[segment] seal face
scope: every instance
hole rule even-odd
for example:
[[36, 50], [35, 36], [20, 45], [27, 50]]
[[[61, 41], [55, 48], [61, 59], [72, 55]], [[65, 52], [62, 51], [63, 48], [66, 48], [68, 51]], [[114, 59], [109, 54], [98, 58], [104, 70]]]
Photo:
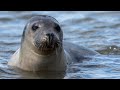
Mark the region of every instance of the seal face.
[[58, 22], [53, 18], [52, 17], [43, 15], [43, 17], [41, 14], [40, 16], [36, 16], [30, 19], [30, 20], [24, 30], [24, 33], [22, 38], [23, 42], [25, 37], [29, 43], [31, 43], [34, 49], [32, 49], [36, 52], [40, 53], [41, 55], [45, 55], [49, 54], [53, 52], [58, 48], [61, 47], [63, 38], [63, 33], [60, 27]]

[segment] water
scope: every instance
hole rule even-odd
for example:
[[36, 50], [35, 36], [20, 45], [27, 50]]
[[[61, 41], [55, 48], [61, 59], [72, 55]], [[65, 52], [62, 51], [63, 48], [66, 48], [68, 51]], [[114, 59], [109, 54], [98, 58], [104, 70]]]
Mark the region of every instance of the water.
[[[18, 79], [27, 78], [32, 78], [30, 79], [37, 78], [54, 78], [75, 79], [120, 79], [120, 12], [118, 11], [89, 11], [12, 11], [0, 11], [0, 78], [3, 79], [15, 79], [20, 78]], [[87, 60], [79, 63], [75, 63], [71, 65], [68, 69], [67, 73], [59, 72], [48, 72], [40, 73], [36, 72], [33, 73], [27, 72], [20, 70], [15, 69], [15, 70], [8, 66], [7, 63], [9, 60], [12, 54], [19, 48], [20, 44], [21, 37], [23, 30], [24, 27], [27, 21], [31, 16], [37, 15], [39, 14], [43, 14], [52, 16], [56, 18], [60, 23], [62, 27], [64, 34], [64, 40], [73, 42], [73, 43], [85, 46], [86, 47], [90, 48], [97, 51], [102, 54], [100, 55], [95, 56], [92, 60]]]

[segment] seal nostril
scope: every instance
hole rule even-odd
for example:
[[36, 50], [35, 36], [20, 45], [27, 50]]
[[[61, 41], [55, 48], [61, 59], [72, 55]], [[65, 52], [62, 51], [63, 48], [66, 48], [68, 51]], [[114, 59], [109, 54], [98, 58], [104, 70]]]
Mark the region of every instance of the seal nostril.
[[52, 43], [54, 37], [54, 34], [52, 33], [47, 33], [46, 35], [48, 39], [47, 40], [49, 44], [53, 44]]
[[51, 33], [51, 36], [54, 37], [54, 35], [55, 34]]
[[52, 37], [53, 39], [54, 35], [53, 33], [47, 33], [46, 36], [50, 37], [48, 38]]

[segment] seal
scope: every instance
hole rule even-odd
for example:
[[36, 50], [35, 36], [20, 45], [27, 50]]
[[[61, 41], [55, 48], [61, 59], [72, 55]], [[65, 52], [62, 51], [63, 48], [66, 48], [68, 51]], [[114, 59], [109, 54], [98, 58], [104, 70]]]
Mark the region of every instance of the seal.
[[98, 54], [97, 52], [89, 49], [82, 46], [76, 45], [72, 43], [68, 42], [65, 42], [63, 39], [63, 32], [61, 27], [58, 21], [54, 18], [50, 16], [46, 15], [39, 15], [32, 17], [27, 23], [25, 26], [22, 37], [21, 41], [21, 45], [19, 49], [14, 53], [11, 59], [8, 63], [8, 65], [17, 67], [23, 70], [30, 71], [66, 71], [67, 67], [67, 64], [69, 64], [74, 61], [82, 60], [85, 56], [95, 55]]

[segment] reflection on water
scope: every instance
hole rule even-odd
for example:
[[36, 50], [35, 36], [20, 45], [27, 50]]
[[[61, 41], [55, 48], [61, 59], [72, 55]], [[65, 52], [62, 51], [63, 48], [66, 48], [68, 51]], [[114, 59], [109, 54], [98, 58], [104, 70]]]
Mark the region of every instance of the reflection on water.
[[[115, 79], [120, 78], [120, 12], [118, 11], [105, 11], [75, 11], [26, 11], [1, 11], [0, 14], [0, 66], [0, 78], [2, 79], [6, 79], [13, 78], [11, 79], [22, 78], [32, 78], [30, 79], [37, 78], [62, 78], [67, 79], [71, 78], [72, 79], [93, 78], [113, 78]], [[86, 60], [82, 62], [76, 63], [73, 64], [68, 67], [67, 73], [63, 72], [41, 72], [37, 73], [25, 72], [21, 70], [15, 70], [6, 65], [10, 57], [19, 47], [20, 45], [21, 36], [23, 31], [23, 29], [26, 23], [29, 18], [35, 15], [39, 15], [40, 14], [44, 15], [43, 14], [52, 16], [56, 18], [60, 23], [62, 27], [64, 34], [64, 40], [73, 42], [73, 43], [85, 46], [94, 50], [98, 51], [101, 55], [96, 56], [91, 60]]]

